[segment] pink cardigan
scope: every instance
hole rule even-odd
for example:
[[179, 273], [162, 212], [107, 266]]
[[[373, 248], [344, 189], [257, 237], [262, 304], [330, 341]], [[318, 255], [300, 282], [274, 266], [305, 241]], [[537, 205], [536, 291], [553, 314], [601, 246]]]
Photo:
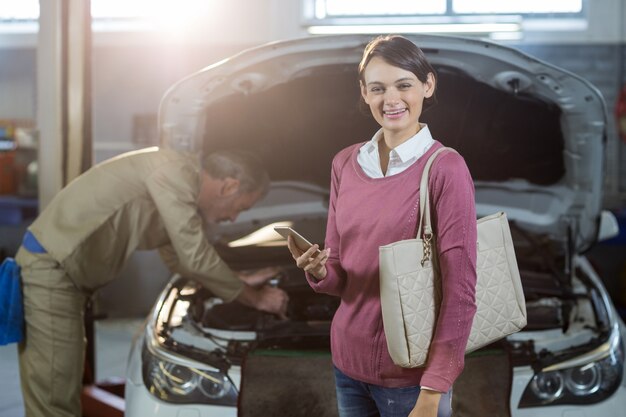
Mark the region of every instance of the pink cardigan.
[[334, 365], [347, 375], [361, 381], [387, 387], [426, 386], [446, 393], [463, 369], [465, 349], [475, 311], [476, 257], [477, 232], [473, 182], [463, 158], [456, 153], [445, 153], [439, 156], [431, 169], [429, 188], [434, 230], [437, 236], [437, 246], [443, 278], [443, 299], [428, 362], [425, 367], [409, 369], [394, 365], [389, 355], [384, 334], [379, 294], [379, 246], [399, 240], [413, 238], [417, 232], [419, 184], [425, 163], [431, 154], [443, 145], [437, 142], [411, 166], [397, 175], [381, 178], [370, 178], [362, 170], [357, 161], [358, 149], [363, 144], [356, 144], [342, 150], [335, 157], [332, 164], [331, 191], [325, 246], [331, 248], [331, 255], [327, 263], [328, 276], [320, 281], [307, 274], [307, 279], [314, 291], [340, 296], [341, 302], [332, 322], [331, 333], [331, 346]]

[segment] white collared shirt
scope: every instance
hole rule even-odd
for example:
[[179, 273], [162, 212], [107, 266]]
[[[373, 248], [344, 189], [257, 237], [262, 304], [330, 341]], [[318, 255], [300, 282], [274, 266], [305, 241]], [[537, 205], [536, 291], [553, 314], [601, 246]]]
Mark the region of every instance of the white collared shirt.
[[365, 173], [372, 178], [380, 178], [387, 177], [401, 173], [427, 152], [434, 142], [434, 140], [426, 124], [420, 124], [421, 128], [418, 133], [403, 143], [391, 150], [389, 154], [389, 162], [386, 173], [383, 174], [380, 162], [378, 143], [383, 137], [383, 133], [382, 128], [376, 132], [372, 139], [363, 145], [359, 150], [357, 161]]

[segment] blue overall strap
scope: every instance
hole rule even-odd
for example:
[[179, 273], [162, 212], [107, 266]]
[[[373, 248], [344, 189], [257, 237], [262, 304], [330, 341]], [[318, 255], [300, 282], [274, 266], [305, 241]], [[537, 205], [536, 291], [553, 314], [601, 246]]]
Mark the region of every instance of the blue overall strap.
[[31, 232], [27, 230], [23, 238], [22, 245], [25, 249], [32, 253], [37, 253], [41, 254], [43, 253], [47, 253], [46, 249], [43, 247]]
[[13, 258], [6, 258], [0, 266], [0, 345], [5, 345], [11, 343], [23, 341], [24, 331], [24, 316], [20, 274], [20, 268]]

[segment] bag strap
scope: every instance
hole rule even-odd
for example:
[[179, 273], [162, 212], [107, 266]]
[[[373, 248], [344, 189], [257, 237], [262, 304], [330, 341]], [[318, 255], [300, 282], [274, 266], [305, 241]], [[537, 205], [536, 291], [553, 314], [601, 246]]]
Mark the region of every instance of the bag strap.
[[421, 178], [419, 199], [420, 207], [419, 225], [417, 235], [418, 240], [422, 237], [422, 224], [424, 227], [424, 238], [429, 241], [432, 237], [431, 215], [430, 206], [428, 186], [430, 169], [438, 155], [445, 151], [458, 152], [452, 148], [448, 147], [442, 147], [433, 153], [429, 158], [426, 164]]

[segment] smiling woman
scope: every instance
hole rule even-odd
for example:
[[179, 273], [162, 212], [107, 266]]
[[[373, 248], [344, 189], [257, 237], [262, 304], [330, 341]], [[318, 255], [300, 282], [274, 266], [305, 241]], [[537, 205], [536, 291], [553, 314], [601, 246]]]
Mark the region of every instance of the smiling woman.
[[208, 11], [214, 7], [216, 1], [194, 0], [135, 0], [131, 1], [125, 0], [92, 0], [92, 17], [95, 19], [137, 19], [145, 22], [158, 29], [166, 31], [179, 31], [206, 15]]

